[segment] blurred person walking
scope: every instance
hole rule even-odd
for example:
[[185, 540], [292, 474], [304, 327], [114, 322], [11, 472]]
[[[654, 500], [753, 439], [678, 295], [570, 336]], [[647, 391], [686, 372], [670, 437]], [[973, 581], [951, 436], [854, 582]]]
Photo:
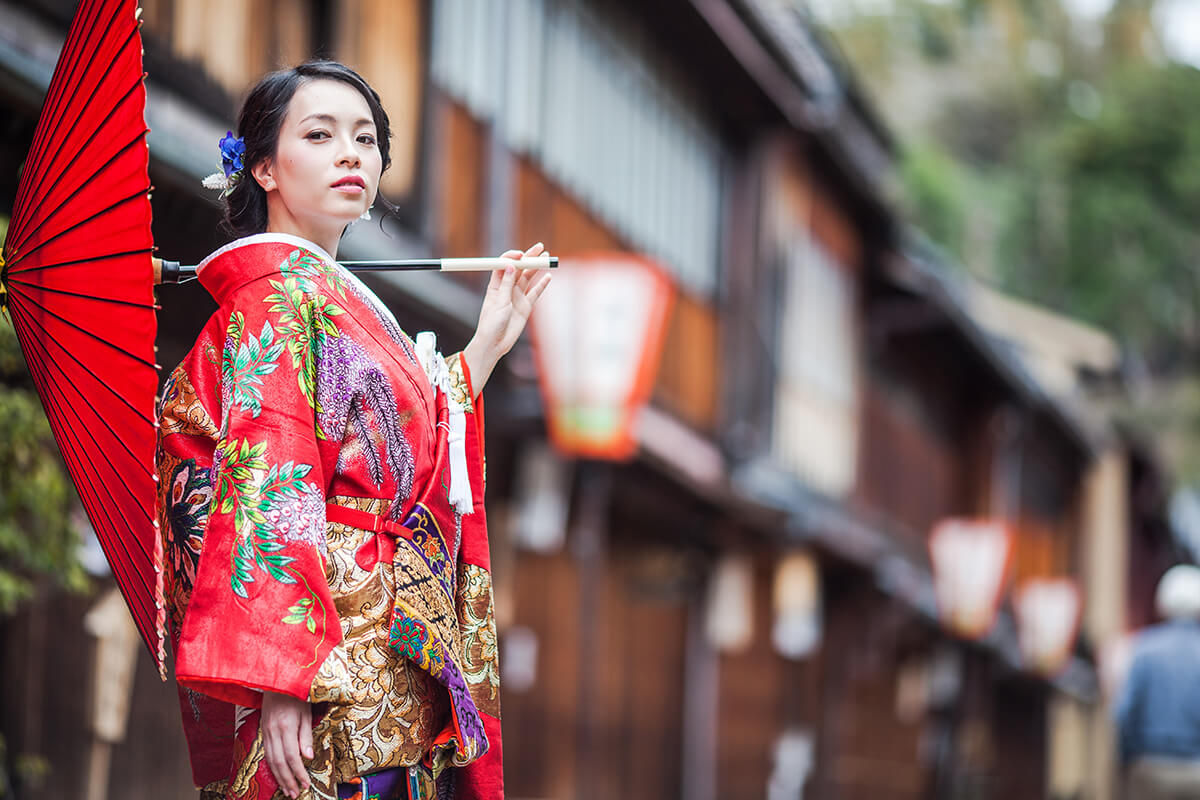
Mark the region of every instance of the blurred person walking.
[[1129, 672], [1117, 696], [1116, 711], [1121, 761], [1125, 771], [1126, 799], [1131, 800], [1200, 800], [1200, 665], [1200, 567], [1181, 565], [1169, 569], [1160, 581], [1156, 593], [1156, 608], [1165, 621], [1141, 631], [1135, 642]]

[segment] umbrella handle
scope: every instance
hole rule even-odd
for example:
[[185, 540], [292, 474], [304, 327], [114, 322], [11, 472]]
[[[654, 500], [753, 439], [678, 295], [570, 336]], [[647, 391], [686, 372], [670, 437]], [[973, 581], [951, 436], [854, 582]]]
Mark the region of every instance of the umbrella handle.
[[[419, 259], [396, 261], [357, 261], [339, 262], [351, 272], [394, 271], [489, 271], [504, 268], [509, 265], [524, 269], [558, 269], [558, 256], [539, 256], [520, 259], [497, 258], [431, 259]], [[177, 284], [193, 280], [196, 276], [196, 266], [182, 265], [178, 262], [152, 257], [155, 284]]]
[[[156, 257], [152, 257], [153, 273], [153, 281], [155, 285], [164, 284], [176, 284], [188, 279], [181, 276], [181, 267], [180, 262], [167, 260]], [[194, 267], [192, 267], [192, 277], [194, 277]]]

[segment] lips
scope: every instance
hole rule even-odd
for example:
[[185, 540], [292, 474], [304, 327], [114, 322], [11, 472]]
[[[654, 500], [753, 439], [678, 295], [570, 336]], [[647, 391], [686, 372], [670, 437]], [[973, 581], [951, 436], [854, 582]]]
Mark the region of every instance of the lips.
[[360, 176], [347, 176], [334, 183], [331, 188], [346, 190], [365, 190], [365, 182]]

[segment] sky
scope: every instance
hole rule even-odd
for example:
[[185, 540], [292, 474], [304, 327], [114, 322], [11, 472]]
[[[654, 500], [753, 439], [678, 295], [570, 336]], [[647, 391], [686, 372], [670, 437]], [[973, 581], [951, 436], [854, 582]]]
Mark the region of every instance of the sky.
[[1200, 0], [1160, 0], [1160, 4], [1156, 12], [1156, 26], [1159, 30], [1169, 55], [1177, 60], [1200, 67]]
[[[1168, 56], [1176, 60], [1200, 67], [1200, 0], [1158, 0], [1154, 21]], [[859, 13], [885, 13], [892, 5], [892, 0], [808, 0], [807, 4], [817, 17], [835, 23], [839, 17]], [[1095, 22], [1112, 7], [1114, 0], [1061, 0], [1065, 8], [1083, 22]], [[950, 0], [930, 0], [930, 2], [950, 2]]]

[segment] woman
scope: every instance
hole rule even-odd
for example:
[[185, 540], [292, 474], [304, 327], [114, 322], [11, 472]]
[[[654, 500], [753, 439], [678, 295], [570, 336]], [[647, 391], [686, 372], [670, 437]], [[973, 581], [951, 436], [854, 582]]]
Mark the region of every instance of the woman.
[[[268, 75], [249, 93], [239, 118], [239, 135], [222, 140], [227, 226], [240, 238], [205, 259], [197, 276], [220, 304], [188, 355], [167, 381], [161, 402], [158, 460], [165, 616], [170, 618], [183, 716], [195, 778], [204, 798], [337, 797], [501, 797], [498, 679], [483, 493], [482, 389], [496, 363], [518, 338], [550, 275], [511, 268], [492, 275], [474, 336], [461, 354], [442, 359], [428, 333], [412, 342], [369, 289], [333, 260], [345, 226], [369, 212], [388, 161], [389, 122], [376, 93], [346, 66], [324, 60]], [[540, 243], [523, 254], [542, 254]]]

